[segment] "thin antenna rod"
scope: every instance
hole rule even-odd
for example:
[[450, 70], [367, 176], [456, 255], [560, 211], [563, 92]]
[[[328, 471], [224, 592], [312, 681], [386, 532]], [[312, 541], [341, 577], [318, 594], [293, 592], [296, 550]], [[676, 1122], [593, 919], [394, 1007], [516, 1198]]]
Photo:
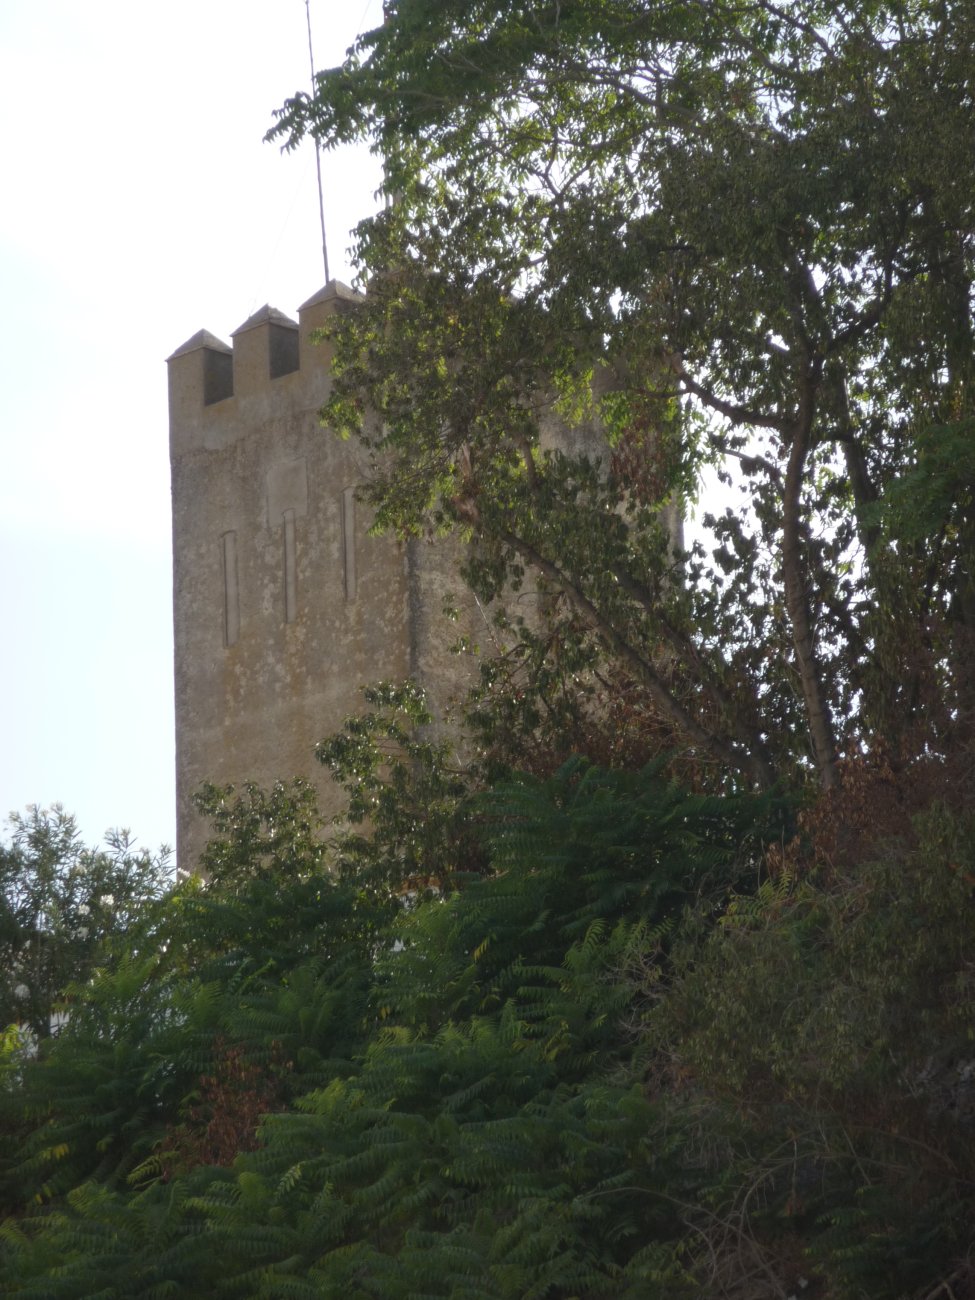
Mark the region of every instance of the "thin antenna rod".
[[[317, 136], [314, 140], [315, 148], [317, 180], [322, 241], [322, 251], [326, 284], [330, 280], [324, 212], [324, 206], [320, 154], [320, 145]], [[310, 12], [310, 0], [305, 0], [312, 93], [315, 93], [315, 69], [312, 45], [312, 36]]]

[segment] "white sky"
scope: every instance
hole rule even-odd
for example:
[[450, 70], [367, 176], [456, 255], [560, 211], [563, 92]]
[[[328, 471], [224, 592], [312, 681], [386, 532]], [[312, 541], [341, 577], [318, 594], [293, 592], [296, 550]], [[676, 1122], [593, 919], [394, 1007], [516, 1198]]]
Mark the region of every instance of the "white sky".
[[[150, 848], [175, 839], [173, 743], [170, 511], [165, 357], [202, 326], [225, 338], [265, 301], [290, 314], [323, 283], [313, 150], [285, 157], [261, 140], [276, 107], [309, 80], [305, 0], [169, 0], [161, 7], [121, 0], [0, 0], [0, 112], [5, 123], [0, 211], [0, 818], [31, 803], [63, 802], [93, 844], [108, 827], [127, 826]], [[348, 282], [348, 229], [374, 209], [380, 168], [367, 152], [323, 155], [330, 272]], [[381, 0], [310, 0], [317, 68], [335, 65], [358, 33], [381, 23]]]

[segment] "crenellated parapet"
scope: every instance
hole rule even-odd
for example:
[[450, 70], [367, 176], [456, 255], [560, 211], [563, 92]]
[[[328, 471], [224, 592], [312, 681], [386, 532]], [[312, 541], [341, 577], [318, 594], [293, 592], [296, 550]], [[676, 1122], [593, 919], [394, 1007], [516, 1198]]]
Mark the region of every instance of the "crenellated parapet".
[[169, 383], [170, 437], [174, 454], [224, 442], [241, 420], [252, 420], [249, 408], [272, 407], [281, 403], [284, 391], [300, 392], [304, 400], [323, 402], [326, 393], [328, 348], [314, 342], [315, 333], [337, 314], [351, 309], [361, 296], [339, 281], [331, 281], [298, 308], [298, 322], [268, 304], [260, 308], [231, 333], [231, 346], [205, 329], [199, 330], [168, 357]]

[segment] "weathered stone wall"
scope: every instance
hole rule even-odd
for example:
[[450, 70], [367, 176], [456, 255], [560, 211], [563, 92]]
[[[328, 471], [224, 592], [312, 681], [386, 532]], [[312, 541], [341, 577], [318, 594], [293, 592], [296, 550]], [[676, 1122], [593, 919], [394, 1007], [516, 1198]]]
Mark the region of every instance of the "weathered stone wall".
[[298, 324], [265, 307], [234, 332], [232, 349], [202, 330], [169, 358], [173, 517], [178, 863], [192, 871], [207, 831], [191, 800], [201, 781], [268, 783], [300, 775], [316, 783], [327, 811], [337, 808], [336, 789], [313, 755], [315, 744], [361, 704], [360, 687], [375, 680], [405, 678], [411, 665], [410, 594], [406, 549], [391, 539], [369, 537], [365, 507], [353, 497], [362, 476], [353, 447], [320, 428], [318, 413], [329, 391], [327, 345], [313, 345], [310, 336], [332, 313], [348, 309], [355, 295], [334, 282], [300, 308]]

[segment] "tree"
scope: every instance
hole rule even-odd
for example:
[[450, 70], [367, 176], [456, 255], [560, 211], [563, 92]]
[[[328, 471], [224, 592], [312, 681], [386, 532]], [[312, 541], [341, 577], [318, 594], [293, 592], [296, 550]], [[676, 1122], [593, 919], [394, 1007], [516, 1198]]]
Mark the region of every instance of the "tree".
[[105, 849], [84, 847], [74, 818], [56, 804], [49, 810], [35, 806], [10, 818], [11, 837], [8, 845], [0, 844], [0, 1025], [22, 1024], [39, 1040], [50, 1036], [68, 986], [85, 980], [105, 954], [108, 942], [126, 931], [148, 901], [161, 895], [169, 882], [168, 856], [165, 850], [158, 856], [133, 847], [127, 831], [109, 832]]
[[[319, 75], [314, 93], [289, 99], [270, 135], [292, 148], [309, 132], [326, 146], [365, 138], [384, 154], [392, 206], [358, 228], [357, 256], [368, 294], [364, 309], [339, 323], [336, 386], [323, 418], [370, 448], [379, 524], [413, 533], [455, 527], [477, 541], [468, 577], [488, 597], [532, 570], [552, 596], [550, 654], [585, 645], [635, 685], [690, 761], [759, 785], [808, 773], [832, 788], [841, 751], [882, 742], [897, 753], [943, 752], [972, 734], [975, 627], [971, 288], [975, 177], [957, 162], [972, 153], [971, 66], [975, 10], [964, 0], [808, 0], [688, 5], [682, 0], [397, 0], [383, 27], [363, 36], [342, 66]], [[690, 495], [705, 463], [741, 491], [741, 505], [705, 519], [711, 538], [677, 564], [657, 522], [665, 502]], [[603, 459], [547, 440], [553, 410], [570, 426], [595, 416], [609, 439]]]
[[[165, 908], [166, 950], [99, 976], [45, 1054], [0, 1077], [0, 1201], [10, 1213], [0, 1234], [0, 1282], [6, 1295], [167, 1294], [418, 1296], [677, 1295], [681, 1235], [666, 1176], [681, 1163], [674, 1127], [648, 1103], [627, 1067], [634, 1050], [632, 985], [623, 968], [630, 950], [657, 961], [686, 902], [710, 906], [754, 873], [763, 842], [780, 834], [783, 809], [769, 798], [689, 795], [657, 765], [640, 772], [606, 772], [576, 758], [547, 780], [512, 779], [479, 798], [473, 820], [486, 860], [460, 887], [420, 894], [410, 908], [358, 876], [363, 846], [354, 837], [325, 863], [309, 793], [299, 787], [207, 795], [219, 832], [209, 846], [210, 880], [183, 882]], [[336, 740], [368, 787], [388, 739], [370, 717]], [[404, 830], [412, 799], [394, 773], [390, 798], [403, 797], [403, 816], [381, 816], [372, 862], [390, 862], [413, 840]], [[669, 1189], [666, 1196], [629, 1197], [630, 1184]]]

